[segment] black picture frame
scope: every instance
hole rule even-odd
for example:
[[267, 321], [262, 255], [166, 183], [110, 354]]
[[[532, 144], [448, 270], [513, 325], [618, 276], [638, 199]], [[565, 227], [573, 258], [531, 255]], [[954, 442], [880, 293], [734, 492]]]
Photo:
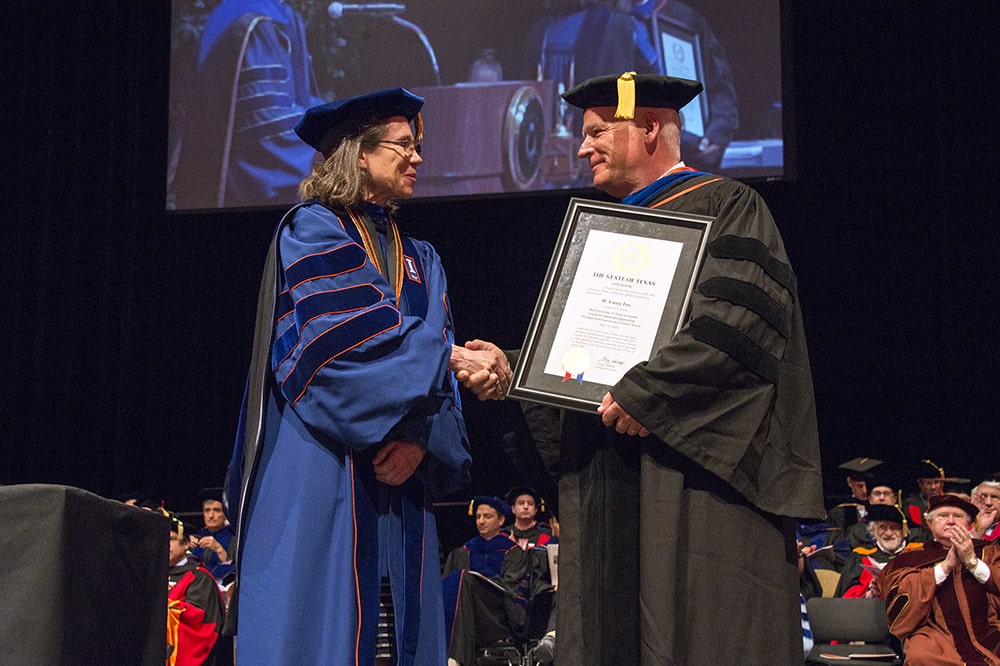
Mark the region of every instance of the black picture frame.
[[[583, 412], [594, 412], [607, 392], [627, 370], [667, 343], [684, 323], [714, 217], [571, 198], [515, 369], [509, 397]], [[595, 258], [615, 264], [616, 271], [591, 271]], [[585, 368], [575, 375], [581, 354]], [[671, 261], [655, 264], [656, 258], [669, 257]], [[633, 332], [639, 343], [629, 347]], [[592, 354], [601, 354], [595, 362]], [[588, 242], [595, 243], [588, 252]]]

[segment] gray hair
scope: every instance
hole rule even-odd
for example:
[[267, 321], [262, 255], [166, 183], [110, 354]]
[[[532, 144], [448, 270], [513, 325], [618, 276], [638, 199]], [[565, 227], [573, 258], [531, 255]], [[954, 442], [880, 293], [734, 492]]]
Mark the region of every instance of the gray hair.
[[984, 487], [990, 487], [995, 489], [1000, 490], [1000, 481], [989, 479], [980, 483], [972, 489], [970, 495], [975, 495], [977, 491]]

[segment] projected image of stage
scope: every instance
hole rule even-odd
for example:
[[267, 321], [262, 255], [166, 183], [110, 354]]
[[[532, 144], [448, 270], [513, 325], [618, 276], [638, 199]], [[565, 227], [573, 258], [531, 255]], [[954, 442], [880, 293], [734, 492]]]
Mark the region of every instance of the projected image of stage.
[[778, 0], [751, 7], [735, 0], [714, 0], [688, 4], [675, 0], [619, 1], [539, 0], [413, 0], [395, 3], [347, 3], [310, 0], [173, 0], [167, 209], [186, 210], [290, 205], [297, 200], [296, 185], [310, 170], [316, 155], [295, 136], [292, 128], [306, 107], [383, 88], [402, 86], [426, 98], [423, 114], [426, 128], [417, 197], [462, 196], [591, 186], [590, 171], [576, 156], [579, 139], [579, 111], [562, 102], [560, 92], [592, 76], [629, 71], [663, 73], [703, 81], [706, 90], [683, 110], [683, 159], [692, 166], [736, 177], [769, 179], [789, 177], [790, 158], [784, 140], [782, 82], [781, 13]]

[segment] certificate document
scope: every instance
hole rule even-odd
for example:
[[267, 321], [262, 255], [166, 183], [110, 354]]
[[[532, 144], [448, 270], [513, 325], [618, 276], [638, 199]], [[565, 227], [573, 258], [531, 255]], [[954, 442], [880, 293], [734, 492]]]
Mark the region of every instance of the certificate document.
[[573, 198], [570, 203], [515, 369], [509, 397], [592, 413], [606, 394], [631, 368], [646, 361], [668, 342], [683, 324], [713, 218], [704, 216]]
[[568, 380], [597, 382], [606, 385], [614, 385], [628, 369], [638, 363], [649, 359], [659, 327], [660, 320], [680, 258], [684, 243], [592, 229], [588, 233], [576, 272], [544, 371]]

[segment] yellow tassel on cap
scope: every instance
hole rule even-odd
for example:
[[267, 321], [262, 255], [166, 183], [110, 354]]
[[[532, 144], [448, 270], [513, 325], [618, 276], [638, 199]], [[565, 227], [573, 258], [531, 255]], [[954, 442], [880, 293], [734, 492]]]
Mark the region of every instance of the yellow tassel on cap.
[[939, 466], [929, 459], [925, 459], [920, 462], [925, 463], [930, 466], [936, 469], [939, 474], [940, 478], [946, 478], [945, 472], [943, 468]]
[[620, 119], [630, 119], [634, 118], [636, 100], [635, 85], [634, 78], [637, 72], [631, 71], [622, 74], [617, 80], [618, 104], [615, 112], [614, 117]]
[[474, 515], [474, 511], [475, 499], [471, 499], [470, 502], [468, 512], [469, 517]]

